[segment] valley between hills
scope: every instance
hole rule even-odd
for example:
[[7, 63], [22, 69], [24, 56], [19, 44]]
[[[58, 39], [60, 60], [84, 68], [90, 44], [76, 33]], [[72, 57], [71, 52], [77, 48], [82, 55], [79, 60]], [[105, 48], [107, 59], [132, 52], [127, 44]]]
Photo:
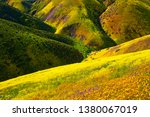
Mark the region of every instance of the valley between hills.
[[150, 1], [146, 0], [0, 0], [0, 99], [3, 100], [150, 100]]

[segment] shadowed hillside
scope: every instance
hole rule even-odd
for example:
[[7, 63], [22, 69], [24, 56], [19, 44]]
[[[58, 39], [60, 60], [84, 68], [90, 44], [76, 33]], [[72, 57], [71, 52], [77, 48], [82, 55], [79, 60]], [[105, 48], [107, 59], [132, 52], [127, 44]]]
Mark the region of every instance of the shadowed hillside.
[[53, 32], [54, 34], [55, 30], [55, 29], [44, 23], [38, 19], [36, 18], [34, 18], [28, 15], [22, 13], [16, 9], [9, 6], [1, 2], [0, 3], [0, 18], [1, 18], [5, 19], [10, 20], [17, 23], [30, 27], [41, 30], [46, 30], [44, 31]]
[[0, 81], [10, 78], [25, 74], [44, 69], [56, 66], [72, 63], [76, 62], [80, 62], [83, 58], [82, 54], [71, 46], [64, 43], [61, 43], [48, 38], [41, 37], [33, 33], [27, 28], [12, 22], [0, 19], [0, 70]]

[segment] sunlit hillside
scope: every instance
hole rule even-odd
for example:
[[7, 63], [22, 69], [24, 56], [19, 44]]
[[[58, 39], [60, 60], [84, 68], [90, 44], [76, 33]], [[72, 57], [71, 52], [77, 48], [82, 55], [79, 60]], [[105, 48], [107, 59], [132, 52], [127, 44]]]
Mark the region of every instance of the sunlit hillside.
[[84, 61], [97, 59], [106, 57], [118, 55], [128, 53], [140, 51], [148, 49], [150, 49], [150, 35], [146, 35], [146, 36], [141, 37], [133, 40], [131, 41], [126, 42], [122, 44], [109, 48], [104, 49], [100, 51], [95, 51], [90, 54]]
[[31, 74], [19, 77], [0, 83], [0, 99], [150, 99], [150, 60], [149, 58], [150, 54], [150, 50], [146, 50], [144, 51], [111, 57], [80, 63], [69, 65], [58, 67], [41, 71]]
[[56, 33], [61, 34], [66, 34], [71, 36], [77, 38], [77, 40], [81, 40], [85, 43], [83, 44], [90, 46], [94, 48], [102, 48], [112, 46], [116, 44], [105, 34], [100, 25], [99, 18], [98, 18], [100, 15], [105, 9], [106, 8], [104, 4], [103, 3], [96, 0], [49, 0], [38, 0], [38, 1], [34, 3], [31, 12], [31, 14], [35, 14], [35, 16], [41, 19], [47, 23], [57, 28]]
[[100, 21], [102, 25], [103, 28], [108, 35], [118, 44], [140, 37], [146, 35], [150, 34], [150, 1], [148, 0], [115, 0], [115, 2], [109, 6], [105, 12], [100, 16]]

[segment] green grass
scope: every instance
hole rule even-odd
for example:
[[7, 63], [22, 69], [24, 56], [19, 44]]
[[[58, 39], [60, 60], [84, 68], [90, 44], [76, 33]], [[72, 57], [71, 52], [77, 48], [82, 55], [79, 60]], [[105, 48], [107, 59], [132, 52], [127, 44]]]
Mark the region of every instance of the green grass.
[[25, 74], [44, 69], [56, 66], [73, 63], [76, 62], [80, 62], [83, 58], [82, 54], [76, 49], [75, 50], [73, 46], [57, 41], [58, 37], [61, 39], [61, 35], [60, 37], [56, 35], [52, 37], [54, 37], [54, 39], [42, 37], [43, 36], [36, 35], [37, 31], [37, 30], [27, 28], [29, 27], [24, 27], [20, 25], [6, 20], [0, 19], [0, 70], [0, 81], [4, 80], [21, 75]]

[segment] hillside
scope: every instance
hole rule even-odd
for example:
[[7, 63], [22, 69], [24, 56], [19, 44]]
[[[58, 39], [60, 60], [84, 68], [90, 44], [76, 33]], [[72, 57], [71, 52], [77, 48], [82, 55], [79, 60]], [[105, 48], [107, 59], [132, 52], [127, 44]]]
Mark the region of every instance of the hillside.
[[37, 29], [42, 30], [43, 30], [54, 33], [55, 31], [56, 30], [52, 27], [44, 23], [40, 20], [36, 18], [30, 16], [26, 14], [22, 13], [16, 9], [5, 4], [1, 2], [0, 3], [0, 18], [1, 18], [13, 21], [14, 22], [21, 24], [25, 26], [26, 26]]
[[[83, 41], [76, 41], [75, 39], [63, 34], [59, 35], [61, 34], [53, 34], [56, 30], [52, 27], [44, 23], [40, 20], [36, 18], [26, 14], [22, 13], [16, 9], [13, 8], [5, 4], [3, 3], [5, 2], [0, 2], [0, 18], [1, 18], [18, 23], [22, 25], [27, 26], [27, 27], [22, 27], [24, 28], [18, 27], [25, 31], [28, 31], [33, 33], [41, 37], [48, 38], [61, 42], [66, 43], [64, 44], [68, 44], [79, 50], [83, 55], [85, 57], [86, 57], [88, 53], [92, 51], [93, 49], [84, 45], [82, 42]], [[30, 28], [27, 28], [28, 26]], [[19, 1], [21, 0], [17, 0]]]
[[[44, 69], [71, 63], [80, 62], [83, 58], [82, 54], [76, 49], [75, 50], [73, 46], [63, 43], [66, 41], [62, 42], [57, 40], [62, 36], [53, 35], [55, 34], [51, 35], [48, 34], [42, 37], [42, 33], [36, 35], [37, 32], [38, 34], [38, 30], [31, 29], [15, 23], [6, 20], [0, 19], [0, 81], [1, 81], [14, 77], [33, 72]], [[52, 39], [47, 37], [47, 39], [46, 36], [54, 37]], [[45, 31], [43, 34], [44, 35]]]
[[112, 99], [119, 100], [150, 100], [150, 0], [0, 0], [0, 100], [13, 100], [17, 99], [36, 100], [104, 100]]
[[94, 60], [97, 59], [106, 57], [118, 55], [122, 54], [135, 52], [144, 50], [149, 49], [150, 49], [150, 35], [147, 35], [142, 37], [129, 41], [124, 43], [113, 47], [104, 49], [100, 51], [96, 51], [91, 53], [84, 61]]
[[31, 0], [33, 1], [19, 0], [16, 1], [12, 0], [2, 0], [7, 2], [10, 6], [21, 6], [17, 7], [23, 12], [21, 5], [22, 6], [28, 9], [26, 13], [37, 17], [56, 28], [56, 34], [66, 34], [75, 38], [79, 40], [83, 41], [84, 44], [96, 49], [100, 49], [113, 46], [117, 44], [121, 44], [121, 43], [129, 41], [136, 38], [150, 34], [150, 7], [150, 1], [140, 0], [85, 0]]
[[58, 35], [54, 34], [55, 30], [55, 29], [44, 23], [38, 19], [22, 13], [16, 9], [5, 4], [1, 2], [0, 3], [0, 18], [15, 22], [24, 26], [28, 26], [27, 27], [23, 27], [18, 25], [17, 27], [21, 28], [21, 30], [28, 31], [33, 33], [39, 36], [53, 39], [70, 45], [73, 45], [74, 43], [73, 39], [72, 39], [69, 37], [61, 35]]
[[102, 48], [109, 47], [115, 45], [115, 44], [105, 33], [101, 27], [99, 21], [99, 16], [105, 9], [106, 8], [102, 2], [98, 2], [97, 0], [88, 0], [90, 1], [84, 0], [39, 0], [35, 2], [34, 2], [32, 7], [31, 10], [31, 14], [41, 19], [47, 23], [55, 27], [56, 29], [56, 33], [59, 34], [66, 34], [75, 38], [77, 38], [77, 40], [82, 40], [84, 44], [89, 46], [93, 48]]
[[45, 70], [33, 73], [28, 75], [22, 76], [0, 83], [0, 99], [58, 99], [150, 99], [150, 61], [149, 57], [150, 53], [150, 50], [146, 50], [144, 51], [138, 52], [111, 57], [106, 58], [92, 61], [63, 66]]
[[118, 44], [134, 39], [142, 36], [150, 34], [150, 1], [148, 0], [115, 0], [115, 2], [109, 6], [105, 12], [100, 16], [100, 21], [102, 25], [103, 28], [108, 35]]

